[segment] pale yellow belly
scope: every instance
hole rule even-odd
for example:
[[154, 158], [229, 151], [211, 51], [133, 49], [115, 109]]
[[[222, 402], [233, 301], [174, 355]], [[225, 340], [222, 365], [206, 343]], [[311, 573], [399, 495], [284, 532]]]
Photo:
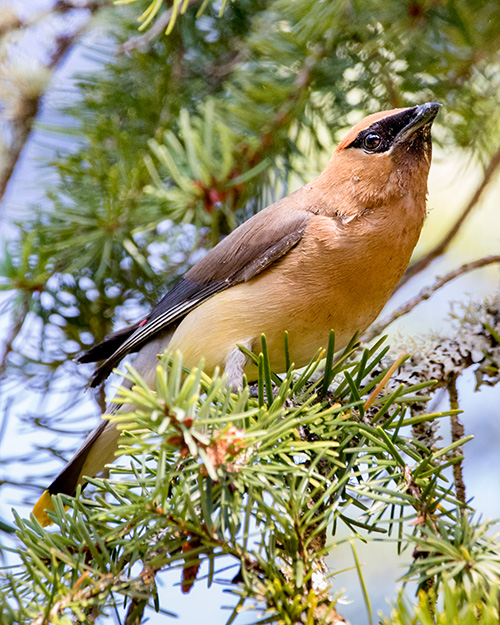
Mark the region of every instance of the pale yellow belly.
[[[347, 344], [357, 330], [363, 331], [376, 317], [388, 297], [385, 293], [374, 299], [372, 292], [360, 297], [348, 284], [341, 284], [335, 279], [323, 285], [320, 291], [314, 281], [296, 289], [278, 274], [271, 277], [265, 274], [247, 283], [240, 284], [212, 297], [192, 312], [180, 323], [173, 336], [169, 348], [182, 351], [186, 366], [194, 367], [204, 358], [204, 370], [211, 375], [216, 366], [224, 370], [229, 356], [237, 344], [251, 345], [251, 350], [258, 354], [260, 350], [262, 332], [266, 335], [272, 369], [278, 373], [285, 371], [284, 330], [288, 331], [291, 360], [297, 368], [305, 366], [314, 355], [317, 349], [326, 347], [331, 328], [336, 332], [336, 349], [341, 349]], [[243, 369], [250, 380], [255, 379], [258, 369], [249, 361]]]
[[[258, 354], [260, 350], [262, 332], [266, 335], [272, 369], [278, 373], [285, 372], [284, 331], [288, 330], [291, 360], [297, 368], [306, 365], [318, 349], [326, 347], [331, 328], [336, 332], [336, 349], [344, 348], [356, 331], [364, 331], [377, 316], [388, 299], [407, 265], [413, 246], [399, 237], [389, 238], [382, 232], [364, 232], [362, 237], [339, 235], [336, 225], [329, 219], [318, 217], [314, 219], [315, 235], [307, 237], [283, 258], [261, 274], [247, 282], [236, 285], [212, 297], [190, 313], [179, 325], [172, 338], [170, 348], [181, 351], [188, 367], [196, 366], [203, 358], [205, 371], [210, 375], [217, 366], [223, 371], [229, 356], [237, 344], [245, 344]], [[257, 370], [253, 363], [247, 362], [244, 369], [250, 381], [257, 377]]]
[[[210, 375], [218, 365], [223, 371], [230, 354], [237, 344], [249, 345], [252, 350], [258, 354], [260, 350], [261, 334], [265, 334], [267, 339], [271, 364], [274, 371], [281, 372], [285, 371], [284, 340], [284, 331], [288, 330], [291, 359], [298, 368], [308, 363], [317, 348], [326, 346], [330, 329], [335, 323], [335, 319], [325, 309], [319, 312], [299, 301], [289, 302], [281, 298], [264, 300], [255, 283], [251, 282], [236, 286], [212, 298], [188, 315], [177, 328], [169, 347], [182, 352], [186, 366], [195, 366], [203, 358], [205, 363], [204, 368]], [[255, 379], [257, 372], [256, 367], [250, 362], [243, 368], [250, 380]], [[341, 342], [346, 343], [346, 337], [342, 335]]]

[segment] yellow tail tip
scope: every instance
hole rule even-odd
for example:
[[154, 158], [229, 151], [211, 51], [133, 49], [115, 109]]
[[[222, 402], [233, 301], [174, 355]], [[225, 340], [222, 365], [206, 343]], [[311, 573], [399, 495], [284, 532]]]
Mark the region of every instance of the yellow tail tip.
[[45, 490], [44, 492], [33, 508], [33, 513], [35, 517], [40, 523], [44, 528], [54, 522], [47, 516], [47, 511], [54, 511], [54, 508], [51, 496], [48, 490]]

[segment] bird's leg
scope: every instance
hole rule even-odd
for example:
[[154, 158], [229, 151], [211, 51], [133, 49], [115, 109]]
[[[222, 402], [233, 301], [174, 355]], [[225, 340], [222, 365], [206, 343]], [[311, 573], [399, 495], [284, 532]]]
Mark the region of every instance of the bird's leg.
[[[247, 362], [248, 358], [236, 345], [230, 353], [227, 359], [224, 372], [227, 376], [227, 386], [232, 390], [236, 391], [242, 388], [243, 382], [244, 367]], [[252, 341], [248, 340], [244, 342], [239, 343], [248, 349], [251, 349]]]

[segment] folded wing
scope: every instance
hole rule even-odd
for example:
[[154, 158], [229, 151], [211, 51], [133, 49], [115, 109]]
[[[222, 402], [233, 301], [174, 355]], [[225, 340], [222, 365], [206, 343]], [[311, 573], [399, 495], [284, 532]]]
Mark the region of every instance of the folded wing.
[[260, 212], [240, 226], [214, 248], [200, 261], [165, 295], [144, 320], [109, 336], [102, 342], [80, 356], [78, 362], [90, 362], [107, 358], [97, 370], [91, 382], [91, 386], [97, 386], [103, 381], [126, 354], [137, 351], [156, 335], [179, 321], [208, 298], [238, 283], [250, 280], [282, 257], [300, 241], [312, 213], [298, 208], [290, 208], [290, 200], [303, 190], [298, 191], [287, 198], [289, 203], [285, 207], [281, 201]]

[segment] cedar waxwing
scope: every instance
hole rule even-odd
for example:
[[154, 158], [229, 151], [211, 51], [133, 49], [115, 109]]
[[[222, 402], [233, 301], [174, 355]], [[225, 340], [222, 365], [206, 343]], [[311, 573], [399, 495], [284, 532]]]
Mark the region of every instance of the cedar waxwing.
[[[99, 385], [128, 353], [137, 352], [133, 365], [150, 386], [154, 383], [158, 355], [166, 349], [181, 350], [186, 367], [195, 367], [203, 357], [208, 375], [218, 366], [227, 373], [229, 384], [240, 385], [244, 372], [250, 381], [257, 379], [257, 366], [236, 347], [238, 343], [258, 352], [262, 333], [266, 334], [271, 365], [278, 371], [285, 371], [284, 331], [288, 330], [290, 358], [298, 368], [306, 365], [318, 347], [326, 347], [331, 328], [335, 331], [337, 349], [343, 348], [357, 331], [363, 331], [375, 320], [404, 273], [421, 231], [426, 213], [427, 180], [431, 161], [431, 125], [441, 105], [429, 103], [419, 106], [376, 113], [360, 121], [339, 144], [324, 171], [315, 180], [258, 213], [237, 228], [185, 274], [143, 321], [117, 332], [81, 356], [79, 362], [104, 361], [97, 370], [91, 386]], [[114, 459], [120, 433], [112, 423], [103, 419], [36, 504], [33, 512], [43, 525], [51, 523], [45, 511], [53, 508], [50, 495], [58, 493], [74, 494], [78, 484], [84, 483], [84, 476], [94, 476]]]

